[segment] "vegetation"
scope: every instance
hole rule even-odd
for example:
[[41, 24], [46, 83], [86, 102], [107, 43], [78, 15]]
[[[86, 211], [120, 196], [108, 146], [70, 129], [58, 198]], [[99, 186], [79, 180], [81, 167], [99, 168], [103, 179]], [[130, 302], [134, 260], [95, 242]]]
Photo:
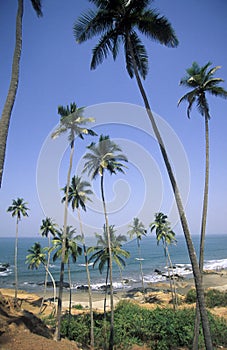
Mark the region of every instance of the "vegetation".
[[[199, 113], [204, 117], [205, 123], [205, 163], [205, 179], [203, 203], [200, 237], [199, 263], [199, 267], [202, 275], [203, 270], [206, 227], [207, 218], [208, 202], [209, 174], [209, 120], [211, 117], [208, 102], [206, 96], [208, 94], [219, 97], [227, 98], [227, 91], [218, 85], [224, 80], [213, 76], [220, 67], [218, 66], [210, 68], [211, 64], [209, 61], [205, 66], [200, 67], [197, 62], [193, 62], [192, 66], [186, 70], [187, 74], [180, 82], [181, 85], [191, 89], [190, 92], [187, 93], [179, 100], [178, 105], [183, 101], [188, 101], [187, 114], [190, 119], [190, 113], [193, 105], [196, 104]], [[200, 317], [199, 310], [197, 303], [197, 311], [195, 325], [195, 336], [193, 349], [196, 350], [198, 341]]]
[[[151, 233], [155, 228], [156, 234], [156, 238], [158, 246], [161, 240], [163, 247], [165, 256], [167, 261], [168, 274], [169, 276], [170, 286], [172, 293], [174, 310], [177, 304], [177, 298], [176, 287], [174, 271], [173, 266], [168, 247], [171, 244], [175, 244], [176, 242], [175, 234], [172, 229], [171, 230], [170, 224], [167, 220], [167, 216], [160, 212], [155, 214], [155, 220], [150, 225]], [[171, 273], [170, 275], [170, 271], [171, 269]], [[172, 283], [173, 281], [173, 285], [172, 287]]]
[[[158, 308], [151, 310], [147, 309], [128, 301], [120, 301], [115, 310], [115, 321], [114, 344], [116, 348], [129, 349], [134, 344], [140, 345], [145, 344], [155, 350], [165, 350], [174, 349], [182, 347], [186, 347], [191, 348], [193, 336], [193, 322], [195, 315], [195, 310], [191, 309], [183, 309], [174, 311], [169, 308], [162, 309]], [[89, 314], [83, 314], [81, 315], [73, 316], [71, 320], [70, 327], [71, 340], [76, 340], [84, 347], [89, 346], [88, 342], [89, 336]], [[227, 346], [227, 325], [225, 321], [217, 318], [209, 314], [209, 319], [211, 326], [212, 337], [215, 346]], [[95, 349], [102, 349], [102, 342], [104, 326], [102, 315], [94, 313], [95, 326], [94, 330], [96, 342]], [[67, 315], [63, 318], [61, 331], [63, 335], [66, 335]], [[199, 340], [199, 350], [204, 348], [203, 336], [201, 336]], [[110, 315], [108, 313], [108, 325], [107, 329], [109, 330]]]
[[[88, 284], [89, 302], [90, 310], [91, 328], [90, 330], [91, 348], [94, 348], [93, 314], [92, 301], [92, 294], [90, 274], [88, 263], [87, 249], [86, 245], [84, 232], [81, 218], [80, 209], [81, 208], [86, 212], [86, 202], [91, 201], [90, 197], [93, 193], [90, 188], [91, 186], [89, 182], [83, 181], [81, 177], [77, 176], [72, 176], [71, 183], [69, 187], [68, 196], [68, 203], [72, 203], [71, 204], [73, 211], [77, 208], [77, 212], [80, 229], [80, 240], [82, 243], [83, 248], [83, 252], [85, 260], [86, 271]], [[63, 188], [65, 195], [67, 190], [67, 185]], [[63, 196], [62, 202], [66, 201], [66, 196]]]
[[[205, 292], [205, 296], [206, 304], [208, 308], [221, 307], [226, 307], [227, 305], [227, 292], [222, 292], [218, 290], [214, 289], [210, 289]], [[197, 298], [196, 297], [196, 293], [195, 289], [190, 289], [187, 294], [185, 300], [186, 302], [190, 304], [192, 303], [196, 303]]]
[[[3, 173], [5, 158], [7, 140], [12, 111], [16, 98], [17, 91], [19, 80], [19, 76], [20, 62], [22, 47], [22, 33], [23, 17], [24, 7], [23, 0], [18, 0], [18, 6], [16, 20], [16, 36], [12, 67], [11, 79], [7, 97], [5, 103], [2, 113], [0, 121], [0, 188], [1, 188]], [[42, 16], [42, 7], [41, 0], [31, 0], [31, 3], [38, 17]]]
[[140, 242], [142, 238], [142, 236], [146, 236], [147, 231], [145, 228], [145, 227], [141, 221], [137, 217], [133, 219], [133, 224], [131, 225], [129, 225], [130, 230], [128, 232], [131, 240], [135, 235], [136, 237], [139, 257], [140, 269], [141, 278], [143, 291], [144, 291], [144, 279], [142, 265], [141, 247]]
[[63, 134], [68, 133], [68, 139], [70, 147], [70, 154], [69, 165], [67, 175], [67, 179], [65, 195], [64, 218], [63, 230], [62, 243], [62, 251], [60, 273], [60, 280], [58, 300], [57, 317], [57, 325], [55, 335], [55, 340], [60, 340], [60, 328], [62, 309], [62, 300], [64, 277], [64, 265], [66, 245], [66, 235], [68, 215], [68, 197], [71, 175], [73, 160], [75, 139], [77, 136], [84, 140], [84, 135], [96, 135], [94, 131], [85, 127], [86, 124], [94, 121], [93, 118], [83, 118], [84, 108], [78, 108], [75, 103], [71, 103], [69, 107], [59, 106], [58, 109], [58, 113], [60, 116], [60, 124], [57, 128], [52, 134], [53, 139]]
[[177, 207], [182, 228], [185, 238], [194, 276], [198, 302], [201, 317], [204, 336], [207, 350], [213, 350], [208, 317], [206, 311], [204, 293], [201, 275], [186, 215], [176, 177], [167, 152], [166, 148], [155, 119], [145, 90], [142, 81], [148, 75], [148, 56], [145, 46], [139, 36], [138, 33], [169, 47], [176, 47], [178, 44], [178, 40], [171, 25], [165, 16], [161, 16], [157, 11], [149, 7], [150, 1], [146, 0], [136, 1], [130, 1], [120, 0], [107, 2], [106, 0], [90, 0], [94, 4], [95, 10], [91, 10], [81, 16], [74, 25], [74, 34], [78, 43], [82, 43], [99, 36], [99, 42], [92, 51], [91, 69], [95, 69], [110, 54], [112, 54], [114, 61], [120, 51], [120, 44], [123, 44], [127, 71], [131, 78], [135, 77], [150, 122], [157, 140], [166, 168], [171, 184]]
[[109, 227], [109, 223], [106, 204], [104, 188], [104, 175], [106, 171], [111, 174], [116, 174], [119, 172], [124, 173], [123, 169], [124, 165], [122, 162], [127, 162], [127, 157], [122, 153], [121, 149], [117, 144], [110, 140], [109, 134], [105, 136], [101, 135], [97, 144], [92, 142], [88, 147], [89, 151], [84, 157], [86, 161], [84, 167], [84, 172], [88, 172], [91, 177], [91, 179], [95, 179], [99, 174], [100, 178], [100, 184], [103, 209], [105, 220], [105, 224], [107, 236], [107, 240], [109, 257], [109, 269], [110, 291], [111, 315], [111, 327], [109, 349], [112, 350], [113, 348], [114, 317], [113, 292], [112, 264], [112, 251], [111, 236]]
[[27, 204], [28, 203], [24, 202], [23, 198], [17, 198], [17, 200], [13, 200], [12, 205], [8, 207], [7, 212], [8, 212], [12, 213], [12, 217], [16, 217], [16, 227], [15, 246], [14, 260], [15, 268], [15, 302], [17, 302], [18, 286], [18, 273], [17, 268], [18, 248], [18, 231], [19, 221], [21, 220], [22, 216], [24, 217], [28, 216], [28, 211]]
[[40, 244], [41, 243], [36, 242], [28, 251], [29, 253], [26, 257], [26, 264], [28, 264], [28, 268], [33, 270], [34, 268], [37, 269], [38, 269], [40, 265], [43, 265], [46, 271], [49, 275], [53, 284], [54, 292], [54, 301], [55, 303], [56, 295], [56, 286], [55, 281], [51, 273], [47, 264], [46, 256], [46, 252], [45, 248], [42, 248]]

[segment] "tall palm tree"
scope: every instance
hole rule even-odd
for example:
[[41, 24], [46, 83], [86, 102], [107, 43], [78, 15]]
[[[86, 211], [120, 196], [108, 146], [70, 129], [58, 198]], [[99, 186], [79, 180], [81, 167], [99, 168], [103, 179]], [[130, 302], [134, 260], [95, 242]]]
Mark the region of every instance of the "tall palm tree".
[[[73, 211], [77, 208], [78, 222], [79, 220], [81, 241], [83, 246], [83, 250], [85, 261], [88, 285], [89, 300], [90, 314], [91, 322], [90, 337], [91, 349], [95, 348], [94, 347], [94, 323], [93, 316], [92, 299], [92, 295], [90, 275], [89, 267], [88, 262], [87, 251], [84, 232], [81, 218], [80, 209], [81, 208], [86, 212], [86, 202], [92, 200], [88, 197], [93, 194], [90, 188], [90, 183], [82, 180], [79, 176], [73, 176], [69, 189], [68, 196], [68, 203], [71, 203]], [[66, 185], [63, 190], [66, 194]], [[65, 200], [65, 195], [61, 201], [64, 202]]]
[[[65, 253], [64, 264], [66, 264], [67, 262], [68, 268], [69, 290], [70, 294], [69, 301], [69, 315], [71, 315], [71, 307], [72, 295], [71, 291], [72, 287], [71, 275], [70, 264], [70, 257], [74, 263], [76, 262], [78, 255], [81, 255], [82, 250], [80, 246], [78, 246], [76, 241], [77, 237], [75, 237], [76, 229], [73, 229], [72, 226], [67, 226], [66, 232], [65, 249]], [[51, 250], [55, 251], [54, 255], [53, 256], [53, 261], [55, 261], [62, 256], [63, 245], [63, 241], [64, 229], [59, 230], [61, 231], [56, 231], [56, 234], [52, 241], [53, 243], [53, 249]]]
[[[181, 79], [180, 84], [190, 89], [191, 90], [187, 93], [179, 100], [178, 105], [183, 101], [188, 101], [187, 116], [190, 118], [191, 109], [195, 103], [200, 114], [204, 117], [205, 125], [205, 174], [205, 180], [203, 200], [203, 205], [201, 225], [200, 236], [200, 245], [199, 264], [201, 275], [203, 272], [205, 239], [207, 218], [209, 183], [209, 120], [211, 117], [206, 94], [210, 94], [217, 97], [227, 98], [227, 91], [218, 85], [225, 80], [214, 77], [217, 70], [221, 68], [220, 66], [211, 67], [211, 61], [201, 67], [199, 66], [197, 62], [193, 62], [190, 68], [186, 69], [187, 75]], [[195, 336], [194, 340], [195, 342], [194, 349], [198, 346], [198, 341], [200, 317], [197, 305], [197, 313], [195, 327]]]
[[18, 246], [18, 231], [19, 221], [21, 220], [22, 216], [24, 217], [28, 216], [28, 212], [29, 208], [27, 207], [27, 203], [26, 201], [25, 203], [23, 198], [17, 198], [17, 200], [13, 200], [12, 203], [12, 205], [8, 207], [7, 212], [11, 212], [12, 213], [12, 217], [16, 217], [16, 228], [15, 247], [14, 261], [15, 267], [15, 302], [17, 302], [18, 286], [18, 271], [17, 266]]
[[115, 60], [119, 51], [119, 45], [123, 42], [124, 48], [127, 72], [131, 78], [135, 77], [150, 121], [157, 139], [172, 187], [176, 202], [182, 227], [185, 237], [194, 276], [197, 295], [201, 316], [206, 349], [209, 350], [213, 349], [208, 318], [205, 305], [204, 291], [197, 259], [186, 216], [180, 193], [172, 167], [170, 163], [166, 149], [151, 109], [141, 78], [145, 79], [148, 72], [148, 57], [146, 49], [137, 32], [143, 34], [148, 38], [170, 47], [176, 47], [178, 44], [178, 40], [171, 25], [167, 19], [148, 6], [150, 2], [149, 0], [118, 0], [114, 1], [100, 0], [89, 0], [96, 6], [96, 10], [91, 10], [80, 17], [74, 26], [74, 34], [78, 43], [82, 43], [96, 36], [101, 35], [99, 42], [93, 50], [91, 65], [91, 69], [95, 69], [111, 52]]
[[[160, 212], [155, 214], [155, 220], [149, 225], [151, 230], [151, 233], [155, 228], [156, 234], [156, 238], [158, 246], [161, 240], [163, 246], [164, 252], [164, 254], [167, 259], [168, 277], [169, 275], [170, 286], [172, 293], [173, 305], [174, 309], [176, 309], [177, 301], [176, 286], [174, 272], [173, 266], [168, 247], [171, 244], [175, 244], [176, 242], [175, 234], [172, 229], [171, 230], [170, 224], [167, 220], [167, 216]], [[173, 278], [173, 282], [174, 288], [172, 286], [172, 279], [170, 278]], [[171, 268], [172, 276], [170, 276], [170, 275], [170, 270]]]
[[65, 197], [64, 215], [62, 251], [61, 265], [60, 270], [59, 293], [58, 299], [57, 318], [56, 331], [54, 336], [56, 340], [60, 340], [61, 310], [62, 312], [62, 299], [64, 276], [65, 244], [66, 236], [67, 224], [68, 202], [68, 194], [70, 182], [74, 150], [74, 141], [76, 136], [84, 140], [84, 135], [97, 135], [94, 131], [85, 127], [86, 124], [94, 121], [93, 118], [83, 118], [84, 108], [78, 108], [75, 103], [71, 103], [70, 106], [62, 107], [64, 106], [58, 106], [58, 113], [60, 116], [60, 124], [57, 128], [52, 134], [52, 138], [55, 138], [65, 133], [68, 133], [68, 138], [70, 146], [70, 155], [69, 166], [67, 176], [66, 192]]
[[[24, 0], [18, 0], [18, 4], [16, 20], [16, 32], [15, 45], [13, 59], [11, 75], [11, 79], [7, 97], [5, 103], [2, 113], [0, 121], [0, 188], [2, 183], [3, 171], [5, 159], [6, 148], [8, 133], [12, 111], [16, 97], [17, 90], [19, 81], [19, 76], [20, 62], [22, 47], [22, 25], [24, 5]], [[41, 5], [41, 0], [31, 0], [32, 5], [38, 17], [42, 16]]]
[[[47, 238], [48, 236], [48, 249], [47, 264], [47, 268], [49, 271], [50, 257], [50, 253], [51, 243], [50, 234], [53, 236], [55, 236], [57, 228], [57, 224], [53, 222], [53, 221], [51, 218], [47, 217], [46, 218], [42, 220], [42, 223], [40, 227], [40, 232], [42, 236]], [[41, 304], [40, 309], [41, 312], [43, 306], [44, 300], [46, 296], [46, 292], [48, 277], [48, 271], [46, 271], [46, 273], [44, 285], [44, 293]]]
[[[93, 261], [93, 268], [98, 262], [98, 267], [101, 274], [106, 266], [105, 296], [104, 299], [104, 324], [106, 327], [106, 302], [107, 298], [108, 282], [110, 275], [110, 261], [112, 257], [114, 263], [116, 263], [120, 270], [125, 266], [125, 262], [124, 258], [128, 258], [130, 255], [130, 253], [122, 248], [122, 243], [126, 242], [127, 240], [126, 236], [122, 235], [115, 235], [114, 225], [109, 225], [109, 231], [111, 243], [111, 251], [109, 250], [108, 239], [108, 234], [107, 229], [105, 224], [103, 227], [103, 235], [96, 233], [97, 245], [89, 248], [88, 250], [89, 254], [93, 253], [88, 261]], [[104, 349], [106, 349], [106, 339], [104, 339]], [[104, 333], [106, 336], [106, 329]]]
[[86, 161], [84, 167], [84, 172], [88, 172], [88, 174], [93, 180], [100, 174], [100, 180], [101, 194], [107, 234], [108, 241], [109, 257], [110, 255], [109, 262], [110, 292], [111, 314], [110, 341], [109, 349], [112, 350], [113, 348], [114, 315], [113, 294], [112, 263], [111, 240], [108, 217], [105, 199], [104, 190], [104, 174], [106, 169], [111, 175], [119, 172], [124, 173], [123, 168], [124, 166], [122, 162], [127, 162], [127, 159], [125, 155], [121, 153], [121, 148], [117, 144], [110, 140], [109, 136], [100, 135], [98, 144], [92, 143], [88, 146], [89, 152], [83, 157]]
[[140, 241], [142, 240], [142, 236], [146, 236], [146, 234], [147, 230], [146, 230], [144, 225], [143, 224], [139, 219], [140, 218], [135, 217], [133, 220], [133, 224], [131, 225], [129, 225], [130, 230], [128, 232], [130, 239], [133, 239], [135, 235], [136, 237], [137, 244], [139, 257], [140, 269], [141, 277], [143, 292], [144, 290], [144, 279], [142, 265], [141, 246]]
[[40, 265], [43, 265], [46, 271], [49, 275], [51, 279], [53, 285], [54, 293], [54, 303], [56, 299], [56, 286], [55, 281], [47, 265], [46, 253], [46, 249], [41, 247], [40, 243], [38, 242], [36, 242], [28, 251], [30, 254], [26, 256], [26, 264], [28, 264], [28, 268], [33, 270], [34, 268], [37, 269], [38, 269]]

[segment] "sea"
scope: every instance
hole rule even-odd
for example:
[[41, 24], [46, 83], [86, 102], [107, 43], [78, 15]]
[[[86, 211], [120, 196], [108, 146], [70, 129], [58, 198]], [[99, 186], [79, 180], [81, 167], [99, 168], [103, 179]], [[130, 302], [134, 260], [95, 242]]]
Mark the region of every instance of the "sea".
[[[123, 244], [121, 248], [126, 250], [130, 253], [130, 257], [125, 260], [125, 266], [122, 270], [113, 262], [113, 286], [115, 291], [119, 291], [127, 289], [140, 288], [141, 284], [140, 263], [142, 263], [142, 267], [145, 285], [150, 287], [154, 283], [167, 280], [167, 272], [166, 259], [162, 245], [156, 243], [155, 235], [144, 237], [141, 241], [141, 254], [139, 254], [136, 239]], [[26, 291], [40, 294], [43, 290], [43, 284], [45, 276], [45, 271], [42, 266], [36, 270], [29, 270], [25, 262], [28, 254], [28, 249], [37, 241], [44, 247], [49, 244], [46, 238], [28, 237], [19, 239], [18, 244], [18, 288]], [[204, 269], [209, 270], [216, 270], [227, 269], [227, 234], [223, 235], [216, 234], [214, 235], [207, 235], [205, 245], [205, 260]], [[0, 288], [14, 288], [14, 250], [15, 240], [12, 236], [7, 238], [0, 238]], [[176, 245], [169, 245], [169, 251], [174, 267], [175, 274], [185, 279], [192, 277], [192, 271], [184, 236], [178, 236]], [[70, 262], [72, 282], [72, 288], [76, 291], [86, 289], [87, 281], [85, 266], [83, 256], [79, 256], [76, 263]], [[92, 262], [89, 267], [90, 271], [92, 288], [95, 291], [103, 290], [106, 276], [105, 269], [101, 275], [97, 266], [93, 267]], [[60, 261], [50, 262], [50, 270], [56, 282], [59, 281]], [[194, 246], [197, 253], [199, 245], [199, 236], [192, 236]], [[66, 264], [64, 281], [68, 283], [67, 266]]]

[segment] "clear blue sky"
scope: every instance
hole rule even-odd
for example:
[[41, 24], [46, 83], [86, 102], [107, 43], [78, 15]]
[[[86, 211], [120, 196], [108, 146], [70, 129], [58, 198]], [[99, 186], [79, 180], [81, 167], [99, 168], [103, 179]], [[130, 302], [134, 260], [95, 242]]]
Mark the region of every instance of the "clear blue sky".
[[[37, 18], [29, 0], [24, 0], [25, 6], [23, 25], [23, 44], [19, 87], [11, 121], [2, 189], [0, 191], [0, 236], [14, 236], [15, 222], [6, 211], [12, 200], [22, 196], [30, 208], [29, 217], [21, 221], [20, 232], [22, 236], [38, 236], [41, 221], [46, 215], [53, 217], [61, 226], [63, 209], [59, 203], [61, 196], [59, 188], [65, 184], [68, 155], [65, 139], [54, 141], [47, 139], [58, 123], [57, 107], [75, 101], [79, 107], [86, 106], [85, 115], [96, 117], [95, 130], [99, 133], [109, 134], [112, 139], [119, 143], [129, 159], [125, 176], [106, 178], [106, 192], [110, 213], [110, 221], [124, 234], [127, 230], [127, 226], [135, 216], [139, 216], [147, 226], [153, 219], [154, 213], [160, 210], [169, 215], [177, 233], [182, 234], [181, 229], [177, 222], [170, 185], [158, 147], [154, 140], [150, 126], [142, 109], [143, 103], [135, 82], [127, 76], [122, 51], [115, 63], [110, 57], [93, 72], [89, 68], [92, 50], [97, 40], [93, 40], [81, 45], [76, 44], [73, 35], [73, 25], [78, 16], [91, 6], [87, 0], [43, 1], [43, 18]], [[191, 233], [199, 233], [204, 182], [204, 152], [205, 143], [203, 119], [194, 108], [189, 121], [186, 115], [186, 103], [177, 108], [177, 101], [187, 91], [178, 85], [187, 68], [196, 60], [201, 66], [210, 61], [215, 65], [223, 66], [216, 74], [226, 81], [222, 86], [227, 90], [227, 50], [226, 46], [227, 28], [227, 0], [193, 0], [189, 1], [175, 0], [160, 0], [152, 2], [152, 6], [169, 19], [179, 39], [179, 47], [175, 49], [166, 48], [154, 42], [145, 40], [146, 46], [149, 56], [149, 73], [144, 85], [150, 100], [152, 110], [160, 116], [159, 120], [182, 190]], [[219, 98], [209, 97], [211, 115], [210, 126], [210, 188], [207, 232], [211, 234], [218, 233], [227, 233], [226, 225], [227, 167], [226, 161], [227, 145], [227, 101]], [[16, 1], [0, 1], [0, 109], [2, 110], [9, 85], [15, 33]], [[84, 219], [86, 230], [90, 235], [104, 224], [99, 196], [99, 183], [95, 181], [93, 203]], [[83, 142], [76, 140], [76, 150], [74, 169], [83, 167], [81, 159], [91, 138]], [[70, 213], [70, 223], [77, 225]]]

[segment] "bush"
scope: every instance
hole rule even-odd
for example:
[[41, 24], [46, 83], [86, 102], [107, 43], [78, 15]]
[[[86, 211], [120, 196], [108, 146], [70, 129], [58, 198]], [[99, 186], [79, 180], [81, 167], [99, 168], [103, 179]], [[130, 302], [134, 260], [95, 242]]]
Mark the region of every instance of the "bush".
[[190, 289], [186, 295], [185, 302], [191, 304], [196, 302], [197, 298], [196, 294], [196, 290], [194, 289]]
[[80, 310], [83, 310], [84, 307], [82, 306], [84, 305], [78, 304], [74, 305], [71, 307], [74, 309]]
[[211, 308], [216, 307], [226, 307], [227, 305], [227, 292], [222, 292], [218, 290], [212, 289], [211, 289], [206, 292], [206, 303], [207, 307]]
[[[116, 349], [125, 349], [129, 350], [133, 344], [140, 345], [145, 344], [154, 350], [164, 350], [175, 349], [181, 347], [191, 348], [193, 338], [195, 311], [194, 309], [187, 309], [175, 310], [168, 308], [162, 309], [158, 308], [151, 310], [146, 309], [129, 301], [120, 301], [116, 307], [114, 317], [114, 341]], [[63, 319], [61, 332], [64, 337], [69, 333], [69, 338], [78, 342], [84, 347], [89, 346], [90, 330], [90, 315], [88, 314], [71, 316], [69, 329], [68, 327], [68, 314]], [[106, 324], [104, 323], [103, 314], [98, 314], [94, 313], [94, 325], [95, 347], [97, 349], [103, 348], [103, 343], [109, 340], [110, 315], [108, 312]], [[209, 313], [211, 332], [214, 346], [227, 346], [227, 324], [223, 319], [216, 318]], [[203, 338], [200, 335], [199, 344], [199, 349], [204, 348]]]

